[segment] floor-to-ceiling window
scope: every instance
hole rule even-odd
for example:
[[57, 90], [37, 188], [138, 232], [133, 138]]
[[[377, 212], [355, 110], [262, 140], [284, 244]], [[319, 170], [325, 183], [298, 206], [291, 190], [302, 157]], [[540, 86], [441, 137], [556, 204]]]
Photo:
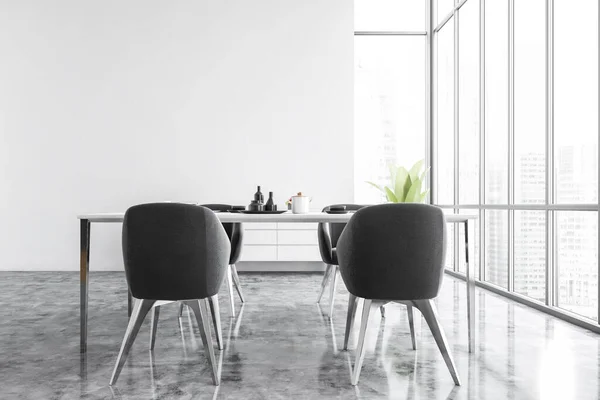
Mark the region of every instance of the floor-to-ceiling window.
[[[476, 240], [481, 251], [478, 258], [480, 280], [496, 288], [516, 294], [532, 304], [544, 305], [555, 311], [565, 312], [579, 319], [598, 321], [598, 113], [598, 0], [475, 0], [457, 1], [437, 0], [437, 26], [434, 30], [435, 55], [434, 118], [432, 137], [434, 152], [432, 161], [437, 184], [433, 189], [433, 202], [460, 212], [477, 212], [480, 218]], [[460, 249], [456, 248], [458, 259], [449, 267], [461, 272]]]
[[[390, 164], [409, 165], [422, 158], [432, 162], [432, 201], [459, 213], [475, 212], [480, 217], [475, 230], [475, 260], [480, 281], [492, 288], [510, 293], [530, 304], [587, 321], [598, 321], [598, 209], [598, 114], [598, 1], [590, 0], [355, 0], [355, 202], [376, 203], [384, 201], [382, 194], [364, 182], [386, 183]], [[464, 249], [460, 246], [462, 231], [450, 228], [447, 267], [459, 273], [464, 272]]]
[[427, 134], [427, 40], [426, 21], [428, 1], [424, 0], [355, 0], [355, 134], [355, 201], [359, 203], [380, 203], [383, 195], [365, 182], [387, 183], [389, 175], [388, 165], [395, 164], [410, 166], [418, 160], [426, 158]]

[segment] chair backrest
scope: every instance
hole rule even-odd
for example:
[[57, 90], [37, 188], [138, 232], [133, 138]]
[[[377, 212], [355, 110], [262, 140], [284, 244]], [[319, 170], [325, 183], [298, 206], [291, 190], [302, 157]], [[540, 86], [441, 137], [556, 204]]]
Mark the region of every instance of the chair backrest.
[[[334, 260], [333, 260], [331, 255], [332, 249], [337, 246], [337, 242], [346, 224], [344, 223], [318, 223], [318, 239], [320, 252], [323, 262], [328, 264], [332, 264]], [[359, 210], [364, 205], [350, 204], [336, 204], [324, 207], [322, 212], [329, 211], [331, 207], [341, 206], [345, 206], [346, 210], [353, 211]]]
[[205, 298], [217, 294], [226, 272], [230, 254], [230, 243], [225, 231], [216, 215], [209, 209], [199, 206], [175, 203], [153, 203], [133, 206], [125, 213], [122, 235], [122, 242], [125, 272], [132, 296], [139, 299], [176, 300]]
[[[231, 246], [231, 253], [230, 257], [229, 264], [236, 264], [240, 258], [243, 244], [244, 229], [242, 223], [223, 223], [223, 226], [230, 240]], [[232, 209], [232, 205], [226, 204], [205, 204], [201, 206], [211, 209], [211, 210], [216, 211], [225, 212]]]
[[431, 299], [437, 296], [443, 279], [443, 267], [446, 249], [446, 226], [444, 214], [440, 208], [424, 204], [385, 204], [366, 207], [356, 212], [348, 223], [338, 242], [337, 253], [341, 274], [348, 290], [356, 296], [371, 299], [402, 300]]

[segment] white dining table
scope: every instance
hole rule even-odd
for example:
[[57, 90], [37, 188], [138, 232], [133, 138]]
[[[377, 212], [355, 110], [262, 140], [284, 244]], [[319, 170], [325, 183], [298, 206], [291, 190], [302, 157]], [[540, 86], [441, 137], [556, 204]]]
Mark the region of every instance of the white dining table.
[[[122, 223], [124, 219], [124, 212], [116, 213], [95, 213], [81, 214], [76, 217], [80, 220], [80, 353], [87, 353], [88, 319], [88, 302], [91, 223]], [[252, 214], [221, 212], [215, 213], [222, 223], [347, 223], [354, 213], [340, 214], [330, 214], [322, 212], [315, 212], [303, 214], [294, 214], [288, 211], [280, 214]], [[446, 223], [464, 225], [467, 302], [468, 352], [473, 352], [475, 348], [475, 303], [474, 298], [475, 290], [474, 275], [470, 258], [470, 251], [469, 232], [472, 228], [469, 222], [478, 219], [477, 215], [471, 214], [445, 214]], [[128, 309], [131, 313], [131, 295], [129, 299]]]

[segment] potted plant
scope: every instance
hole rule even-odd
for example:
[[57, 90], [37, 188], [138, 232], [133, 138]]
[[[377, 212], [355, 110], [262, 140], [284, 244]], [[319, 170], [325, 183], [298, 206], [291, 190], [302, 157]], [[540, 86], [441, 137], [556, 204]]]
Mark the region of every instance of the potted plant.
[[421, 203], [425, 201], [429, 192], [429, 189], [422, 191], [423, 183], [428, 172], [429, 168], [424, 169], [424, 160], [421, 160], [416, 163], [408, 170], [403, 166], [390, 165], [390, 186], [381, 186], [371, 182], [367, 182], [385, 194], [388, 202], [395, 203]]

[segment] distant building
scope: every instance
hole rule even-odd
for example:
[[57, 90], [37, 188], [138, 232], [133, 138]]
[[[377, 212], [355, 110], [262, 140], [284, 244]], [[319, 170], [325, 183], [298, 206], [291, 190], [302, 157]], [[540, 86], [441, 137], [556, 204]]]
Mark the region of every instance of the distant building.
[[[515, 211], [514, 273], [514, 291], [540, 301], [545, 302], [546, 280], [546, 211]], [[515, 189], [515, 202], [519, 204], [545, 204], [545, 157], [544, 153], [529, 152], [518, 156], [515, 160], [516, 164]]]
[[[597, 315], [598, 291], [598, 225], [597, 213], [593, 212], [569, 211], [560, 211], [556, 213], [557, 261], [558, 289], [558, 305], [562, 308], [596, 319]], [[558, 204], [596, 203], [598, 194], [597, 189], [598, 170], [596, 146], [567, 146], [559, 148], [556, 164], [556, 200]]]

